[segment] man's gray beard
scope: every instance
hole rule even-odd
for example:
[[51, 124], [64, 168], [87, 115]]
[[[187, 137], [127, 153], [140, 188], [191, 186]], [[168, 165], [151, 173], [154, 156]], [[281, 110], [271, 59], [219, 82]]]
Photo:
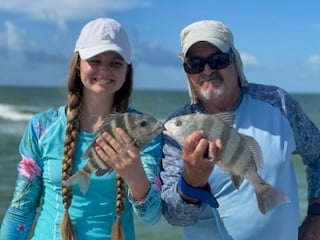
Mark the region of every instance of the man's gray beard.
[[223, 84], [220, 88], [216, 89], [213, 91], [207, 91], [201, 90], [201, 93], [202, 97], [206, 99], [207, 100], [213, 99], [218, 97], [222, 95], [224, 91], [224, 87]]

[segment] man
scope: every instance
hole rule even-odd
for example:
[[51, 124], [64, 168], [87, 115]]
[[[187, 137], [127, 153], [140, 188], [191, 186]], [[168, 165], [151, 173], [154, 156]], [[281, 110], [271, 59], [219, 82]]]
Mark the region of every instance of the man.
[[[245, 178], [237, 189], [233, 184], [228, 172], [220, 168], [217, 163], [221, 158], [223, 151], [228, 151], [219, 139], [205, 139], [203, 131], [195, 131], [184, 140], [182, 146], [166, 135], [163, 150], [164, 155], [163, 164], [164, 169], [161, 175], [163, 181], [162, 196], [164, 203], [164, 215], [169, 223], [183, 227], [183, 240], [222, 239], [246, 240], [253, 239], [268, 240], [299, 239], [318, 239], [320, 232], [320, 137], [319, 130], [308, 118], [299, 105], [288, 93], [277, 87], [248, 83], [243, 71], [241, 58], [233, 43], [233, 36], [231, 32], [223, 23], [209, 20], [196, 22], [183, 29], [181, 33], [181, 38], [183, 66], [187, 76], [191, 102], [172, 115], [170, 119], [176, 116], [194, 113], [216, 114], [222, 112], [233, 112], [235, 117], [233, 126], [239, 133], [253, 137], [260, 147], [263, 158], [263, 164], [258, 174], [268, 183], [288, 197], [289, 201], [278, 205], [266, 212], [260, 212], [254, 189]], [[308, 214], [299, 231], [299, 204], [297, 187], [294, 170], [291, 160], [292, 154], [300, 154], [307, 166], [308, 194], [309, 203]], [[213, 161], [208, 156], [215, 157]]]

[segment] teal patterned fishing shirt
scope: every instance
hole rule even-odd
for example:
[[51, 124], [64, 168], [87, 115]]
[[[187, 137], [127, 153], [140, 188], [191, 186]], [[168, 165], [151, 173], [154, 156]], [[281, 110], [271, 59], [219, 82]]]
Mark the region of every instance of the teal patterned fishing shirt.
[[[36, 114], [30, 121], [21, 141], [19, 150], [22, 158], [18, 166], [18, 174], [13, 199], [3, 219], [0, 232], [0, 240], [6, 240], [27, 239], [28, 235], [32, 235], [32, 239], [61, 239], [60, 226], [64, 211], [61, 193], [62, 165], [66, 124], [65, 105], [56, 109], [52, 109]], [[91, 175], [88, 192], [83, 196], [78, 186], [73, 186], [73, 198], [69, 213], [75, 228], [77, 240], [98, 239], [110, 239], [112, 226], [116, 217], [116, 196], [115, 171], [101, 176]], [[133, 216], [133, 210], [144, 223], [151, 225], [157, 222], [161, 216], [161, 201], [160, 196], [161, 184], [159, 178], [161, 163], [161, 135], [157, 135], [141, 152], [141, 158], [145, 171], [152, 186], [145, 200], [141, 202], [132, 201], [129, 194], [125, 201], [124, 210], [121, 218], [126, 240], [135, 240]], [[74, 161], [74, 173], [86, 164], [88, 160], [82, 160], [81, 157], [97, 134], [80, 131]], [[129, 112], [141, 113], [132, 108]], [[34, 233], [30, 232], [34, 223]]]

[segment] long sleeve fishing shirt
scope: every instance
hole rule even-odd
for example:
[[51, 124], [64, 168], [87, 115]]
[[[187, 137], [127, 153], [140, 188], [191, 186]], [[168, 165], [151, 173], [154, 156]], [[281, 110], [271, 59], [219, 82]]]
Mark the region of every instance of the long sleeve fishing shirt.
[[[277, 87], [254, 84], [250, 84], [242, 90], [242, 98], [232, 111], [235, 115], [235, 120], [233, 126], [239, 133], [251, 136], [258, 142], [261, 148], [263, 157], [263, 165], [259, 173], [264, 180], [289, 197], [290, 202], [281, 204], [265, 215], [259, 211], [254, 190], [246, 179], [241, 184], [239, 189], [235, 188], [231, 182], [229, 173], [221, 169], [216, 165], [208, 180], [212, 194], [216, 197], [220, 207], [215, 209], [204, 203], [198, 204], [189, 204], [182, 199], [177, 191], [177, 183], [183, 168], [183, 161], [181, 157], [181, 147], [168, 137], [164, 137], [164, 146], [163, 151], [164, 155], [163, 164], [164, 170], [161, 175], [163, 181], [162, 192], [162, 197], [164, 201], [164, 216], [172, 225], [183, 226], [183, 240], [232, 239], [236, 240], [249, 239], [269, 240], [298, 239], [299, 213], [299, 207], [298, 188], [294, 168], [292, 162], [292, 154], [299, 154], [306, 166], [309, 198], [320, 198], [320, 132], [313, 122], [308, 118], [296, 100], [283, 90]], [[192, 113], [206, 113], [200, 104], [188, 104], [170, 117]]]
[[[27, 239], [29, 233], [35, 239], [47, 239], [56, 240], [61, 239], [60, 226], [64, 211], [61, 193], [62, 165], [66, 124], [65, 105], [57, 109], [52, 109], [36, 114], [30, 121], [20, 143], [20, 152], [22, 159], [18, 166], [18, 176], [13, 198], [2, 222], [0, 233], [0, 240], [6, 240]], [[112, 227], [116, 217], [116, 192], [115, 171], [98, 177], [93, 173], [90, 177], [90, 185], [87, 193], [83, 195], [77, 185], [73, 187], [73, 198], [69, 213], [75, 228], [77, 240], [100, 239], [111, 239]], [[154, 224], [161, 217], [161, 209], [160, 188], [155, 184], [160, 172], [161, 160], [161, 134], [141, 151], [141, 159], [148, 178], [152, 186], [144, 202], [134, 202], [128, 196], [125, 200], [123, 213], [121, 219], [126, 240], [135, 240], [133, 216], [133, 209], [140, 219], [147, 224]], [[74, 162], [74, 173], [87, 163], [88, 159], [82, 161], [81, 157], [96, 136], [96, 133], [88, 133], [80, 130], [78, 138]], [[129, 112], [139, 112], [131, 108]], [[30, 231], [34, 223], [34, 231]]]

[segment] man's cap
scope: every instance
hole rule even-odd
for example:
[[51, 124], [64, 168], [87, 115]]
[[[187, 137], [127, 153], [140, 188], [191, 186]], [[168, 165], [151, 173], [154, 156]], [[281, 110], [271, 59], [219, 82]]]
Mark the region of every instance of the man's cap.
[[209, 43], [217, 47], [221, 51], [225, 53], [232, 51], [235, 57], [235, 63], [241, 85], [244, 86], [248, 84], [245, 76], [243, 72], [243, 66], [241, 58], [239, 53], [234, 46], [233, 38], [233, 34], [226, 25], [219, 21], [211, 20], [204, 20], [195, 22], [187, 26], [181, 31], [180, 38], [181, 43], [182, 51], [179, 55], [180, 57], [185, 58], [188, 51], [193, 44], [204, 41]]
[[181, 33], [181, 38], [182, 52], [184, 56], [188, 53], [187, 52], [192, 45], [200, 41], [209, 42], [215, 46], [221, 51], [225, 53], [229, 51], [229, 50], [233, 44], [233, 36], [230, 30], [221, 22], [210, 20], [205, 20], [203, 21], [199, 21], [191, 24], [184, 28]]

